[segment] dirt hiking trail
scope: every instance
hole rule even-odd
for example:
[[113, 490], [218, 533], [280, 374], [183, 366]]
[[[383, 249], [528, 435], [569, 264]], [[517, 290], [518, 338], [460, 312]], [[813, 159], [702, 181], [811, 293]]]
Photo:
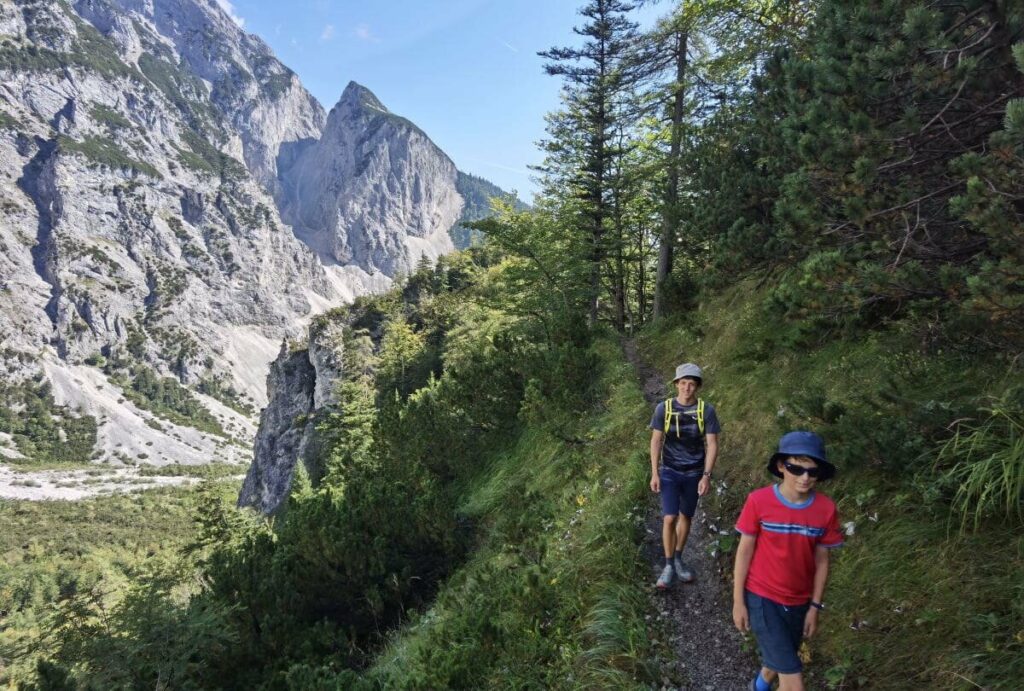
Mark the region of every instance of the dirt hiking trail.
[[[731, 595], [727, 590], [725, 577], [711, 553], [710, 543], [718, 530], [730, 530], [733, 524], [719, 526], [704, 513], [702, 499], [693, 520], [683, 559], [696, 573], [696, 582], [683, 584], [677, 582], [665, 591], [656, 590], [654, 584], [664, 564], [661, 536], [662, 517], [657, 495], [651, 494], [645, 524], [644, 552], [650, 565], [649, 575], [652, 609], [669, 635], [668, 645], [673, 651], [672, 660], [661, 669], [661, 688], [691, 691], [740, 691], [747, 688], [759, 665], [753, 653], [745, 649], [743, 637], [733, 626], [731, 616]], [[626, 339], [623, 343], [624, 352], [639, 377], [645, 399], [652, 407], [669, 396], [666, 377], [641, 360], [634, 341]]]

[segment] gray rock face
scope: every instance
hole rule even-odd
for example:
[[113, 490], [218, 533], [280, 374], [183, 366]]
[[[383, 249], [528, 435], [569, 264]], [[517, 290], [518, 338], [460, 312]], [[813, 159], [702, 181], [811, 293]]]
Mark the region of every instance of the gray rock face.
[[148, 49], [150, 53], [167, 50], [208, 86], [210, 103], [223, 115], [226, 135], [232, 140], [230, 148], [241, 156], [253, 177], [267, 189], [274, 190], [277, 178], [276, 161], [281, 144], [319, 137], [324, 123], [324, 109], [305, 89], [292, 71], [278, 61], [264, 41], [241, 30], [230, 17], [211, 4], [192, 0], [78, 0], [74, 6], [80, 15], [113, 39], [126, 59], [137, 62], [147, 44], [160, 47]]
[[423, 255], [431, 260], [454, 249], [448, 232], [459, 219], [464, 203], [456, 188], [458, 171], [452, 161], [414, 124], [389, 112], [370, 91], [352, 81], [330, 113], [321, 139], [296, 153], [286, 167], [279, 161], [282, 190], [280, 197], [283, 218], [294, 226], [297, 234], [326, 259], [342, 264], [354, 263], [370, 273], [378, 271], [390, 276], [414, 268]]
[[344, 372], [344, 326], [332, 320], [322, 324], [316, 324], [310, 328], [309, 345], [309, 361], [314, 369], [316, 378], [314, 390], [313, 407], [318, 410], [328, 406], [337, 404], [339, 400], [335, 388], [336, 382], [340, 380]]
[[322, 470], [315, 459], [317, 444], [314, 419], [319, 412], [340, 403], [335, 386], [346, 373], [344, 335], [347, 324], [345, 320], [330, 320], [318, 319], [309, 328], [307, 349], [289, 351], [285, 345], [271, 367], [267, 382], [270, 403], [262, 413], [254, 447], [254, 458], [239, 495], [238, 506], [251, 506], [265, 514], [274, 513], [287, 498], [296, 466], [302, 461], [310, 478], [318, 480]]
[[0, 3], [0, 64], [2, 107], [0, 126], [0, 189], [5, 219], [1, 230], [3, 287], [0, 297], [0, 325], [8, 330], [7, 348], [69, 366], [131, 349], [131, 357], [190, 384], [222, 376], [257, 405], [266, 400], [263, 377], [282, 334], [299, 332], [304, 315], [365, 289], [356, 283], [342, 286], [280, 220], [268, 185], [276, 184], [276, 156], [282, 144], [318, 135], [323, 121], [323, 110], [258, 39], [244, 35], [217, 6], [189, 0], [151, 2], [80, 0], [73, 13], [53, 2]]
[[239, 506], [253, 506], [264, 513], [271, 513], [277, 510], [289, 491], [296, 463], [305, 455], [305, 449], [313, 435], [312, 422], [308, 420], [314, 408], [314, 394], [316, 374], [306, 349], [290, 353], [285, 344], [271, 368], [267, 380], [267, 387], [272, 402], [262, 412], [255, 447], [255, 459], [249, 469], [239, 496]]
[[[115, 462], [163, 447], [169, 454], [148, 462], [236, 460], [239, 444], [161, 419], [124, 401], [122, 383], [112, 381], [103, 363], [141, 365], [199, 391], [237, 391], [243, 404], [266, 405], [247, 492], [263, 510], [281, 500], [309, 432], [284, 429], [297, 416], [336, 403], [333, 385], [343, 368], [341, 335], [328, 329], [311, 336], [304, 369], [291, 353], [276, 364], [267, 387], [267, 372], [282, 339], [301, 336], [312, 316], [366, 293], [388, 289], [395, 274], [453, 249], [448, 233], [463, 211], [455, 166], [414, 124], [391, 113], [365, 88], [350, 83], [329, 116], [263, 41], [242, 31], [213, 0], [21, 0], [0, 2], [0, 288], [0, 377], [10, 382], [43, 377], [52, 384], [55, 401], [98, 419], [98, 459]], [[254, 422], [214, 399], [196, 394], [238, 443], [252, 440]]]

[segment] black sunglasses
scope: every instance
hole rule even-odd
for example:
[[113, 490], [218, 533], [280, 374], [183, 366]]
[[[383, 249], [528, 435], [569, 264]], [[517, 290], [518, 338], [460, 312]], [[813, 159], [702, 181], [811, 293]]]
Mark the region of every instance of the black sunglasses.
[[806, 467], [789, 463], [790, 462], [783, 461], [783, 465], [785, 469], [794, 475], [799, 477], [806, 473], [812, 478], [817, 478], [822, 470], [820, 467]]

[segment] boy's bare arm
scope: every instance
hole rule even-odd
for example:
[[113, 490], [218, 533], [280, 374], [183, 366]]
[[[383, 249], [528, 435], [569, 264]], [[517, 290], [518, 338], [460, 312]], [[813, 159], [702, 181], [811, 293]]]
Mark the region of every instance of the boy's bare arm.
[[[812, 594], [812, 601], [822, 603], [829, 570], [830, 549], [818, 544], [815, 549], [814, 557], [815, 563], [815, 570]], [[809, 639], [816, 632], [819, 609], [809, 606], [804, 625], [804, 636]]]
[[650, 449], [651, 475], [650, 487], [653, 492], [659, 492], [660, 488], [660, 481], [658, 469], [664, 437], [664, 432], [659, 430], [652, 430]]
[[756, 544], [756, 537], [751, 535], [741, 535], [737, 550], [734, 568], [733, 611], [734, 625], [742, 632], [749, 631], [749, 618], [744, 596], [745, 584]]

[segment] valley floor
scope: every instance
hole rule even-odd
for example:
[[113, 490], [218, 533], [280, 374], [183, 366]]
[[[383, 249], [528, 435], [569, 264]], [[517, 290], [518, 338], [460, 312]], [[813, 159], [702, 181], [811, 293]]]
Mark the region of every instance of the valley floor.
[[196, 478], [185, 476], [144, 476], [137, 467], [123, 468], [111, 468], [21, 471], [0, 465], [0, 499], [40, 501], [51, 500], [78, 500], [108, 494], [148, 490], [160, 487], [193, 484], [197, 482]]

